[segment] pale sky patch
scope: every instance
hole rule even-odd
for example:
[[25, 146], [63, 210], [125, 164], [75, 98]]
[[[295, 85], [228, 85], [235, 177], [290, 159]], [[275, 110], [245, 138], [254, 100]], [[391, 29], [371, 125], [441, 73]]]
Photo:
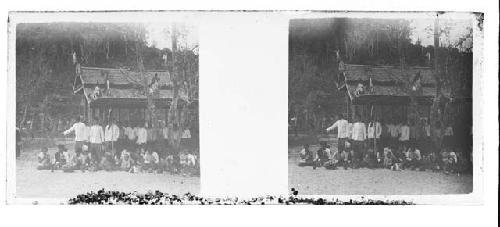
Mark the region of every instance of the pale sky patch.
[[[450, 28], [448, 36], [444, 35], [440, 35], [440, 45], [442, 46], [455, 45], [459, 40], [459, 38], [464, 37], [469, 31], [468, 29], [472, 27], [472, 20], [462, 19], [457, 20], [449, 19], [440, 19], [439, 22], [441, 29], [448, 27]], [[433, 35], [434, 29], [434, 19], [412, 19], [410, 26], [413, 28], [411, 36], [412, 42], [414, 43], [418, 40], [420, 40], [423, 46], [434, 45]], [[469, 40], [470, 43], [465, 45], [472, 45], [472, 40]]]
[[[149, 46], [153, 46], [160, 49], [166, 48], [171, 49], [172, 43], [171, 35], [172, 27], [172, 23], [164, 22], [154, 22], [152, 23], [146, 23], [145, 25], [147, 32], [147, 42]], [[182, 23], [183, 24], [178, 23], [178, 29], [179, 33], [178, 42], [178, 48], [187, 48], [191, 49], [195, 48], [198, 44], [198, 32], [197, 28], [194, 24]]]

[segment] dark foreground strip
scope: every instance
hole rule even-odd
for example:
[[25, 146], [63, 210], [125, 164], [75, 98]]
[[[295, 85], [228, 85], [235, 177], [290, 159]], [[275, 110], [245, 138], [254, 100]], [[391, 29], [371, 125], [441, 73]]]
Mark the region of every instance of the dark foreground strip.
[[360, 201], [351, 200], [347, 201], [341, 201], [337, 199], [311, 198], [305, 198], [298, 196], [298, 191], [292, 188], [292, 195], [288, 197], [276, 196], [271, 196], [259, 197], [246, 200], [235, 198], [204, 198], [188, 193], [181, 196], [176, 195], [172, 195], [158, 191], [142, 194], [135, 192], [131, 193], [115, 191], [106, 191], [104, 188], [96, 192], [92, 191], [88, 193], [78, 195], [74, 198], [72, 198], [67, 202], [71, 205], [158, 205], [305, 205], [309, 204], [316, 205], [413, 205], [413, 203], [399, 200], [389, 201], [376, 200], [368, 199]]

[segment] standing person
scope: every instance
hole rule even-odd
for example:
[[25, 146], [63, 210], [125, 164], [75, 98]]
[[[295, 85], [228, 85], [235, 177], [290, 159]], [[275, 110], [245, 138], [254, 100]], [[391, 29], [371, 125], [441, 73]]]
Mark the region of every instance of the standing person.
[[382, 132], [382, 127], [380, 122], [375, 119], [368, 124], [367, 135], [369, 145], [367, 146], [372, 147], [373, 147], [373, 151], [376, 152], [378, 151], [377, 147], [381, 147], [380, 143], [380, 139]]
[[437, 121], [433, 130], [432, 131], [432, 136], [433, 150], [436, 152], [441, 152], [442, 138], [442, 134], [441, 123], [438, 121]]
[[353, 168], [358, 168], [361, 158], [364, 157], [364, 151], [365, 141], [367, 137], [367, 132], [365, 124], [361, 121], [359, 116], [355, 116], [355, 123], [353, 124], [352, 131], [353, 149], [354, 153], [353, 158]]
[[105, 144], [106, 150], [107, 152], [111, 152], [113, 156], [116, 154], [112, 153], [115, 151], [113, 150], [117, 150], [116, 147], [119, 135], [120, 135], [120, 130], [116, 123], [114, 119], [113, 120], [109, 120], [108, 124], [105, 128]]
[[454, 149], [453, 142], [454, 131], [452, 126], [449, 122], [443, 134], [443, 143], [444, 147], [450, 148]]
[[345, 150], [345, 143], [348, 139], [349, 135], [349, 123], [345, 118], [343, 114], [338, 115], [339, 119], [332, 125], [326, 129], [327, 133], [337, 128], [338, 130], [337, 136], [338, 140], [337, 148], [338, 152], [341, 152]]
[[419, 147], [422, 149], [422, 153], [425, 155], [427, 155], [431, 153], [432, 152], [431, 139], [431, 128], [427, 118], [423, 118], [422, 121], [422, 130], [421, 128], [422, 134], [422, 139], [421, 137], [422, 145]]
[[146, 149], [148, 135], [147, 137], [147, 131], [146, 129], [148, 126], [147, 122], [145, 122], [143, 127], [137, 127], [135, 131], [137, 136], [136, 144], [138, 150]]
[[159, 150], [161, 158], [165, 158], [168, 156], [167, 151], [168, 145], [169, 145], [168, 141], [169, 137], [169, 129], [167, 126], [167, 125], [166, 121], [162, 121], [161, 136], [160, 144], [161, 149]]
[[388, 128], [390, 136], [390, 145], [392, 150], [396, 150], [397, 148], [399, 134], [400, 128], [398, 125], [394, 124], [393, 125], [394, 121], [390, 123], [389, 122]]
[[99, 119], [95, 118], [90, 129], [89, 137], [90, 147], [89, 149], [91, 154], [91, 158], [94, 163], [99, 163], [100, 160], [103, 152], [102, 151], [102, 144], [104, 141], [104, 131], [102, 127], [99, 123]]
[[116, 151], [118, 151], [118, 152], [117, 156], [120, 157], [120, 154], [123, 149], [125, 149], [126, 137], [125, 132], [125, 128], [123, 123], [122, 122], [118, 122], [117, 124], [119, 133], [117, 142], [116, 147]]
[[125, 133], [127, 136], [127, 150], [130, 152], [135, 152], [136, 150], [135, 144], [136, 140], [136, 135], [135, 130], [132, 126], [134, 125], [130, 123], [125, 127]]
[[79, 116], [76, 123], [74, 123], [72, 127], [67, 130], [63, 132], [63, 135], [66, 135], [74, 131], [75, 133], [75, 142], [74, 149], [77, 156], [82, 152], [82, 147], [87, 139], [87, 129], [85, 123], [82, 122], [82, 118], [83, 117]]
[[153, 125], [149, 126], [149, 124], [146, 129], [147, 133], [147, 150], [151, 151], [155, 148], [154, 144], [155, 144], [157, 138], [156, 137], [156, 131], [154, 126]]
[[399, 140], [400, 146], [402, 146], [405, 150], [409, 148], [410, 136], [410, 128], [407, 122], [405, 122], [405, 123], [401, 125], [400, 131], [400, 135]]

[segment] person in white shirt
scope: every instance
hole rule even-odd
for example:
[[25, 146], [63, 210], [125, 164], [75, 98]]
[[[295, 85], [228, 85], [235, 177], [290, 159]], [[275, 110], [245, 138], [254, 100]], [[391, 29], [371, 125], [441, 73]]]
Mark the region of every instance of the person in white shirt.
[[164, 143], [162, 144], [167, 145], [169, 137], [169, 128], [167, 126], [166, 122], [162, 122], [162, 138], [164, 139]]
[[408, 124], [409, 123], [405, 123], [401, 125], [400, 131], [400, 135], [399, 140], [400, 146], [402, 146], [405, 150], [409, 148], [410, 134], [410, 128]]
[[400, 132], [400, 127], [401, 127], [398, 123], [398, 125], [391, 123], [388, 126], [389, 133], [391, 137], [391, 146], [394, 151], [397, 148], [398, 144], [398, 140]]
[[115, 120], [110, 120], [108, 125], [105, 128], [105, 144], [106, 150], [111, 152], [113, 153], [116, 148], [115, 147], [119, 137], [120, 133], [119, 127], [117, 126]]
[[91, 158], [93, 162], [99, 163], [101, 158], [103, 154], [102, 149], [102, 144], [104, 141], [104, 131], [101, 125], [99, 125], [99, 119], [96, 118], [93, 122], [92, 126], [90, 127], [89, 138], [90, 145], [89, 149], [91, 154]]
[[147, 123], [144, 124], [145, 127], [137, 127], [135, 131], [135, 132], [137, 136], [136, 144], [137, 144], [139, 150], [142, 149], [146, 149], [147, 139], [147, 133], [146, 126], [147, 128]]
[[75, 134], [75, 142], [74, 149], [76, 154], [79, 155], [82, 151], [82, 147], [87, 139], [86, 125], [82, 121], [82, 117], [80, 116], [77, 121], [72, 127], [62, 133], [66, 135], [72, 132], [76, 133]]
[[368, 143], [368, 147], [373, 147], [374, 152], [376, 152], [379, 150], [376, 148], [380, 147], [380, 140], [382, 132], [382, 127], [380, 122], [376, 120], [372, 120], [368, 125], [367, 133]]
[[135, 146], [136, 136], [134, 128], [132, 123], [128, 123], [125, 128], [124, 130], [127, 138], [126, 137], [127, 143], [126, 142], [127, 146], [129, 152], [135, 152], [136, 150]]
[[326, 129], [326, 132], [333, 131], [336, 127], [338, 130], [337, 136], [338, 140], [337, 149], [340, 153], [341, 152], [345, 150], [345, 142], [348, 140], [349, 136], [349, 123], [345, 118], [343, 114], [340, 114], [338, 120], [332, 125]]
[[191, 133], [189, 128], [187, 128], [183, 130], [181, 138], [181, 144], [185, 145], [189, 144], [191, 137]]
[[367, 132], [365, 123], [364, 123], [359, 119], [361, 118], [357, 116], [355, 119], [355, 122], [352, 127], [352, 141], [354, 154], [353, 159], [353, 168], [358, 168], [358, 166], [361, 160], [365, 155], [364, 152], [365, 141], [367, 137]]

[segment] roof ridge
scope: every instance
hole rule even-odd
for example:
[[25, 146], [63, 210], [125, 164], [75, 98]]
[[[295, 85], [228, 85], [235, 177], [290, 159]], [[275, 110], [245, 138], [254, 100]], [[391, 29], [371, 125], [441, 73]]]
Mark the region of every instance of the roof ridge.
[[[131, 70], [127, 68], [119, 67], [121, 68], [111, 68], [99, 67], [81, 66], [81, 68], [88, 69], [105, 70], [113, 70], [120, 71], [125, 70], [131, 72], [138, 72], [140, 71]], [[170, 72], [166, 69], [147, 69], [143, 71], [146, 72]]]

